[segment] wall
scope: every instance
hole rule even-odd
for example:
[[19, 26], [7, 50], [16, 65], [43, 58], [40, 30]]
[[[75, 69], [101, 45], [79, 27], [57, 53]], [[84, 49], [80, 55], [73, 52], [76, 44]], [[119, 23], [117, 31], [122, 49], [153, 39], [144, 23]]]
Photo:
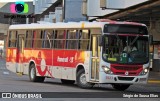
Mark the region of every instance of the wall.
[[140, 3], [142, 3], [146, 1], [149, 1], [147, 0], [107, 0], [106, 4], [107, 8], [116, 8], [114, 9], [118, 8], [116, 9], [122, 9], [132, 6], [136, 5]]
[[90, 16], [102, 16], [115, 12], [119, 10], [112, 10], [108, 9], [102, 10], [102, 8], [100, 8], [100, 0], [88, 0], [87, 7], [87, 15]]
[[152, 20], [151, 25], [149, 29], [149, 34], [152, 35], [153, 35], [153, 41], [160, 41], [160, 18], [159, 20], [153, 21]]
[[83, 16], [81, 10], [82, 4], [82, 0], [65, 0], [65, 22], [72, 21], [76, 22], [80, 21], [84, 21], [87, 20], [87, 17]]
[[100, 8], [100, 0], [88, 0], [87, 7], [87, 15], [90, 16], [102, 16], [115, 12], [120, 10], [118, 9], [124, 9], [128, 7], [136, 5], [143, 2], [147, 1], [149, 0], [106, 0], [106, 8], [108, 9], [104, 9]]

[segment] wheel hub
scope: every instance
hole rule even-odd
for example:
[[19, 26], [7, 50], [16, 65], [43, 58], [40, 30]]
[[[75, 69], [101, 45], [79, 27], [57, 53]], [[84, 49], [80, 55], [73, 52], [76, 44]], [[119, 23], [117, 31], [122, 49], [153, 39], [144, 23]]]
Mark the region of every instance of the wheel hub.
[[83, 74], [80, 76], [80, 80], [82, 84], [86, 84], [87, 83], [85, 74]]

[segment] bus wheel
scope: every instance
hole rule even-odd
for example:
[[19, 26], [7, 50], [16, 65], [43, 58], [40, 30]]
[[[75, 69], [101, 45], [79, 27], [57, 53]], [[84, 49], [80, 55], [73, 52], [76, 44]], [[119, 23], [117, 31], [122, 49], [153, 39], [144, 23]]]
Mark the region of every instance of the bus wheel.
[[30, 81], [35, 82], [44, 82], [45, 77], [40, 77], [36, 76], [36, 69], [34, 64], [31, 64], [30, 67], [29, 71], [29, 75]]
[[86, 80], [85, 71], [82, 69], [78, 71], [77, 76], [77, 85], [82, 88], [87, 89], [88, 88], [92, 88], [94, 84], [92, 83], [88, 83]]
[[73, 80], [69, 80], [61, 79], [61, 82], [64, 84], [74, 84], [76, 82]]
[[117, 90], [122, 91], [127, 90], [125, 89], [129, 88], [130, 84], [112, 84], [113, 88]]

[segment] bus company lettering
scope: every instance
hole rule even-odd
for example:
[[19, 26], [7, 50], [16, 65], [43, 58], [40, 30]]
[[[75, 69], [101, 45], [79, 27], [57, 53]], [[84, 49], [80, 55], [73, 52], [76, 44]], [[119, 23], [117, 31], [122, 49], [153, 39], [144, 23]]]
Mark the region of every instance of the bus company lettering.
[[62, 58], [58, 56], [57, 61], [58, 62], [68, 62], [68, 57], [64, 58]]
[[58, 62], [68, 62], [73, 63], [74, 57], [69, 57], [71, 58], [65, 57], [67, 58], [62, 58], [58, 56], [57, 61]]

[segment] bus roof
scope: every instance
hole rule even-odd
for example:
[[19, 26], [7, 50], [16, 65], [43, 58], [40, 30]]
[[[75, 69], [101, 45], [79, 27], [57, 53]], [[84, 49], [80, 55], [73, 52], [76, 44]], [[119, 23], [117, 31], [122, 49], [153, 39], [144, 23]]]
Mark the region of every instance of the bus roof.
[[8, 28], [11, 30], [16, 29], [56, 29], [60, 28], [58, 29], [73, 28], [100, 28], [104, 25], [102, 23], [94, 22], [90, 23], [92, 22], [78, 22], [80, 23], [76, 22], [71, 22], [67, 23], [49, 23], [43, 24], [45, 23], [41, 24], [36, 23], [32, 24], [24, 24], [16, 25], [12, 25]]
[[83, 28], [101, 28], [106, 24], [121, 24], [136, 25], [145, 26], [144, 24], [132, 22], [123, 22], [115, 21], [105, 22], [101, 21], [103, 22], [74, 22], [62, 23], [64, 22], [56, 23], [45, 23], [41, 24], [35, 23], [31, 24], [27, 24], [11, 25], [9, 28], [9, 30], [13, 30], [28, 29], [58, 29], [73, 28], [78, 28], [76, 29]]

